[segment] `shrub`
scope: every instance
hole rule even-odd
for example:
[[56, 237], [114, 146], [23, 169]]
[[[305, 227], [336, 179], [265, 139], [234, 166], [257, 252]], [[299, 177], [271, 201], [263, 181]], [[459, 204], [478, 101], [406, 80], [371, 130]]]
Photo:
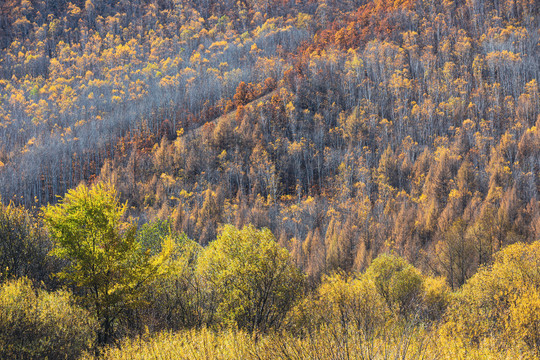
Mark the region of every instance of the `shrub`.
[[417, 313], [421, 302], [424, 289], [424, 280], [421, 273], [404, 259], [390, 254], [382, 254], [374, 260], [365, 273], [374, 283], [377, 290], [391, 310], [405, 317], [409, 317], [412, 313]]
[[452, 293], [445, 279], [441, 277], [436, 278], [432, 277], [424, 277], [424, 292], [423, 301], [424, 313], [429, 320], [434, 321], [440, 320], [443, 316], [452, 299]]
[[251, 225], [247, 226], [240, 230], [228, 224], [223, 229], [216, 240], [211, 243], [202, 253], [199, 259], [197, 272], [208, 285], [217, 300], [217, 320], [225, 324], [232, 324], [249, 331], [258, 330], [266, 330], [272, 327], [278, 327], [300, 292], [303, 278], [299, 270], [293, 265], [288, 251], [277, 244], [272, 234], [268, 229], [258, 230]]
[[52, 284], [49, 275], [56, 270], [58, 264], [53, 262], [53, 258], [46, 256], [51, 247], [51, 243], [42, 231], [36, 226], [36, 222], [28, 212], [21, 207], [17, 207], [10, 205], [4, 205], [0, 203], [0, 280], [10, 278], [21, 277], [25, 276], [36, 281], [42, 281]]
[[538, 289], [525, 289], [521, 296], [517, 299], [515, 304], [510, 309], [509, 331], [516, 337], [523, 340], [528, 346], [538, 353], [540, 353], [540, 294]]
[[479, 344], [487, 339], [493, 338], [498, 340], [500, 346], [507, 346], [512, 343], [518, 346], [524, 344], [537, 353], [540, 349], [540, 318], [537, 314], [540, 310], [540, 241], [528, 245], [520, 243], [509, 246], [495, 255], [495, 260], [492, 266], [481, 268], [463, 287], [449, 309], [445, 324], [442, 329], [442, 333], [451, 339], [457, 337], [470, 344]]
[[[253, 360], [294, 359], [299, 360], [322, 359], [341, 359], [358, 360], [371, 359], [375, 360], [392, 359], [414, 360], [419, 359], [440, 359], [432, 349], [433, 344], [425, 331], [420, 330], [404, 334], [399, 331], [392, 335], [372, 340], [369, 344], [358, 333], [351, 333], [342, 338], [337, 338], [327, 331], [321, 331], [302, 337], [295, 337], [288, 333], [252, 334], [242, 330], [224, 329], [219, 331], [204, 328], [195, 330], [185, 330], [175, 333], [162, 333], [141, 337], [125, 339], [116, 346], [110, 346], [103, 349], [102, 358], [109, 360], [177, 359], [217, 360], [232, 359]], [[95, 360], [89, 353], [82, 359]], [[453, 360], [453, 357], [445, 357]]]
[[365, 276], [358, 278], [339, 273], [324, 277], [321, 284], [314, 295], [306, 298], [296, 306], [290, 315], [289, 323], [292, 330], [299, 333], [310, 332], [326, 328], [339, 337], [350, 331], [357, 332], [365, 339], [371, 339], [383, 328], [390, 315], [383, 299], [378, 293], [373, 282]]
[[91, 347], [95, 338], [96, 321], [87, 311], [73, 304], [71, 293], [64, 291], [59, 291], [50, 293], [40, 289], [34, 289], [28, 279], [20, 279], [7, 281], [0, 288], [0, 359], [35, 359], [39, 358], [60, 359], [74, 359], [83, 351]]

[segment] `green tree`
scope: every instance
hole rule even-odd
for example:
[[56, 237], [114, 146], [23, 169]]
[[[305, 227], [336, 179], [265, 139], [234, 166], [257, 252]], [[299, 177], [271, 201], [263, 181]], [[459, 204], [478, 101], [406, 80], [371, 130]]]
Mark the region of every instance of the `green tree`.
[[285, 315], [300, 292], [302, 287], [303, 277], [299, 270], [294, 266], [287, 250], [279, 247], [269, 229], [256, 230], [254, 226], [249, 225], [240, 230], [231, 225], [226, 225], [216, 239], [204, 250], [199, 259], [198, 272], [216, 295], [218, 320], [222, 320], [225, 324], [235, 324], [239, 327], [250, 331], [266, 329], [279, 326]]
[[201, 326], [207, 319], [213, 315], [212, 309], [208, 309], [204, 306], [212, 303], [206, 299], [208, 293], [196, 273], [196, 265], [198, 256], [202, 249], [200, 245], [187, 237], [184, 233], [177, 233], [172, 230], [170, 220], [156, 220], [147, 223], [140, 227], [137, 234], [138, 241], [153, 254], [159, 253], [164, 240], [170, 237], [174, 240], [174, 248], [164, 266], [166, 270], [164, 274], [145, 285], [145, 292], [144, 296], [149, 306], [141, 312], [143, 317], [141, 324], [151, 331], [167, 329], [177, 330], [183, 328]]
[[140, 243], [136, 241], [136, 227], [123, 219], [127, 206], [119, 202], [116, 191], [111, 185], [98, 184], [90, 188], [81, 185], [67, 193], [65, 197], [55, 206], [50, 205], [44, 209], [44, 218], [54, 244], [53, 255], [68, 261], [68, 265], [59, 273], [59, 277], [72, 283], [82, 291], [82, 298], [94, 312], [100, 324], [98, 335], [98, 343], [107, 343], [112, 339], [117, 321], [125, 310], [138, 305], [144, 284], [152, 280], [160, 271], [161, 265], [169, 255], [172, 246], [169, 237], [159, 254], [152, 256], [149, 251], [144, 251]]

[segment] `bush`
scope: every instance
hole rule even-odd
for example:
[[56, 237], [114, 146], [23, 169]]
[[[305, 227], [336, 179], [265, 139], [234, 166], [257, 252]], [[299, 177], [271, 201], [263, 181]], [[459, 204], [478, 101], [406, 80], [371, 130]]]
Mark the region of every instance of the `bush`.
[[540, 354], [540, 294], [537, 289], [532, 289], [530, 290], [525, 290], [510, 309], [510, 313], [509, 330], [516, 338], [521, 339], [538, 354]]
[[429, 326], [441, 319], [451, 300], [451, 292], [444, 278], [425, 277], [418, 270], [401, 258], [390, 255], [380, 255], [370, 266], [364, 274], [359, 273], [348, 275], [340, 273], [324, 277], [316, 292], [298, 302], [290, 313], [288, 319], [288, 327], [293, 333], [303, 335], [326, 328], [342, 338], [351, 331], [357, 333], [366, 340], [383, 335], [387, 327], [412, 326]]
[[[203, 360], [246, 359], [268, 359], [272, 358], [264, 355], [265, 346], [268, 341], [262, 338], [255, 342], [254, 336], [246, 332], [228, 329], [217, 332], [204, 328], [196, 330], [183, 330], [176, 333], [164, 332], [136, 338], [127, 338], [115, 346], [110, 346], [102, 349], [102, 358], [109, 360], [126, 359], [135, 360], [158, 359], [198, 359]], [[96, 360], [91, 354], [87, 354], [81, 358], [87, 360]]]
[[422, 274], [405, 260], [399, 257], [388, 254], [382, 254], [374, 260], [365, 273], [374, 283], [378, 292], [384, 299], [390, 310], [407, 318], [411, 315], [419, 312], [424, 288], [424, 280]]
[[26, 210], [21, 207], [7, 206], [0, 203], [0, 280], [5, 279], [25, 276], [36, 281], [42, 281], [52, 284], [49, 275], [59, 268], [58, 263], [54, 263], [53, 258], [46, 256], [52, 247], [50, 241], [38, 227], [35, 220]]
[[496, 254], [494, 264], [489, 267], [481, 268], [463, 287], [457, 295], [448, 312], [442, 333], [448, 337], [454, 339], [458, 337], [463, 341], [470, 344], [479, 344], [491, 338], [497, 339], [499, 346], [524, 345], [533, 351], [540, 352], [540, 289], [540, 242], [536, 242], [529, 245], [519, 243], [508, 247]]
[[256, 230], [252, 225], [246, 226], [240, 231], [233, 226], [227, 224], [216, 239], [204, 250], [199, 258], [197, 272], [208, 286], [216, 298], [217, 306], [217, 320], [223, 324], [234, 325], [249, 331], [258, 330], [265, 330], [279, 326], [301, 290], [303, 279], [301, 272], [293, 265], [289, 253], [277, 244], [272, 234], [268, 229]]
[[357, 332], [365, 339], [372, 339], [384, 326], [390, 315], [383, 299], [378, 293], [373, 282], [365, 276], [358, 278], [339, 273], [324, 277], [315, 294], [304, 299], [291, 311], [288, 323], [292, 331], [303, 335], [326, 328], [340, 338], [350, 331]]
[[424, 313], [427, 318], [432, 321], [437, 321], [441, 319], [445, 313], [452, 299], [452, 293], [445, 279], [440, 277], [436, 278], [430, 277], [425, 277], [424, 282], [424, 292], [423, 301]]
[[71, 293], [64, 291], [59, 291], [51, 293], [38, 289], [34, 289], [28, 279], [19, 279], [6, 282], [0, 288], [0, 359], [35, 359], [39, 358], [60, 359], [74, 359], [83, 351], [91, 347], [95, 338], [96, 321], [87, 311], [73, 304]]

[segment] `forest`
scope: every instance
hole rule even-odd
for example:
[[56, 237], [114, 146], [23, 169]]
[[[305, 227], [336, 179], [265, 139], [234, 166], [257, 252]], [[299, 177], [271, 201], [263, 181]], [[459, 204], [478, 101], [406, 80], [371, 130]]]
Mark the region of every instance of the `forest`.
[[540, 4], [535, 0], [6, 0], [0, 2], [0, 358], [34, 359], [539, 359], [540, 353]]

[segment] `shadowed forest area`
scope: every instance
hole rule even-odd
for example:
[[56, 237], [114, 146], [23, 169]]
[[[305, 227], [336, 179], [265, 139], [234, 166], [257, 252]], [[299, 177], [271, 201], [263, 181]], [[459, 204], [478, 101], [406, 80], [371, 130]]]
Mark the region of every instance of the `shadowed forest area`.
[[0, 357], [23, 359], [43, 358], [330, 359], [515, 359], [540, 358], [540, 30], [540, 6], [536, 0], [203, 0], [5, 0], [0, 5]]

